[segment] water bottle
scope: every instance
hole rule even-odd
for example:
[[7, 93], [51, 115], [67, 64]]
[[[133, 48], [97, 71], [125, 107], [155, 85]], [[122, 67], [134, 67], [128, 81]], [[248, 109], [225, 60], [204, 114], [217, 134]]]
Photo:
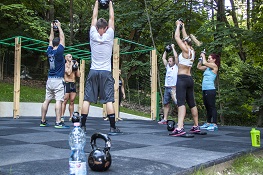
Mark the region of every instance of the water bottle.
[[252, 128], [250, 132], [251, 136], [252, 146], [255, 147], [260, 147], [260, 131], [255, 129], [256, 128]]
[[84, 148], [86, 143], [86, 136], [84, 132], [80, 127], [80, 122], [76, 122], [75, 121], [73, 130], [70, 132], [69, 137], [69, 144], [71, 148], [71, 152], [69, 160], [69, 169], [70, 175], [87, 175], [87, 160], [86, 156], [84, 152]]

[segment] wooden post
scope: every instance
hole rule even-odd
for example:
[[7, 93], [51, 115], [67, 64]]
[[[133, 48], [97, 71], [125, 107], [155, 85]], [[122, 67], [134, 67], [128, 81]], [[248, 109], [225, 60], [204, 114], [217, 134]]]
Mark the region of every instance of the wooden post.
[[114, 96], [115, 100], [114, 104], [115, 114], [115, 120], [117, 121], [119, 117], [119, 49], [120, 51], [119, 39], [117, 38], [114, 39], [113, 52], [113, 77], [115, 81], [114, 88]]
[[15, 47], [14, 64], [14, 88], [13, 111], [13, 117], [14, 119], [19, 118], [20, 112], [20, 106], [19, 108], [20, 100], [20, 80], [21, 62], [21, 39], [22, 38], [18, 37], [16, 38], [15, 39]]
[[81, 76], [80, 77], [79, 92], [79, 104], [78, 109], [80, 116], [81, 114], [81, 113], [84, 97], [84, 91], [85, 83], [84, 85], [85, 81], [85, 60], [81, 60], [80, 69]]
[[157, 100], [157, 59], [156, 50], [152, 50], [151, 53], [151, 119], [154, 120], [156, 119], [157, 111], [156, 107], [157, 105], [156, 106]]

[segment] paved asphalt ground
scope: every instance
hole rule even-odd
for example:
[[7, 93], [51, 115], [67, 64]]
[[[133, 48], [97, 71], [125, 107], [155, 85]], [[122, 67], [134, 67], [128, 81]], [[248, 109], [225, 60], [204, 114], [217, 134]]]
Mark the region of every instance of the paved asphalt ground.
[[[97, 172], [91, 171], [88, 166], [88, 175], [95, 175], [101, 174], [110, 175], [175, 175], [190, 174], [197, 168], [210, 166], [230, 160], [245, 153], [262, 149], [251, 147], [250, 127], [226, 126], [220, 126], [218, 131], [214, 132], [210, 132], [206, 135], [197, 135], [193, 138], [174, 137], [168, 136], [168, 132], [165, 125], [158, 125], [156, 121], [133, 119], [125, 119], [122, 121], [117, 122], [117, 126], [124, 132], [122, 135], [110, 136], [112, 143], [111, 151], [112, 159], [112, 164], [110, 168], [107, 172]], [[66, 124], [71, 126], [70, 129], [55, 129], [54, 126], [55, 117], [47, 117], [50, 127], [39, 127], [40, 117], [21, 117], [17, 120], [10, 117], [0, 117], [0, 175], [64, 175], [68, 174], [68, 160], [70, 153], [70, 148], [68, 142], [68, 136], [73, 127], [71, 122], [67, 121]], [[96, 132], [108, 133], [109, 128], [109, 122], [103, 120], [100, 116], [87, 118], [87, 143], [84, 150], [87, 156], [91, 150], [90, 141], [90, 136]], [[100, 148], [104, 143], [100, 139], [96, 139]], [[185, 127], [188, 132], [192, 125], [186, 123]], [[263, 129], [260, 128], [262, 134]]]

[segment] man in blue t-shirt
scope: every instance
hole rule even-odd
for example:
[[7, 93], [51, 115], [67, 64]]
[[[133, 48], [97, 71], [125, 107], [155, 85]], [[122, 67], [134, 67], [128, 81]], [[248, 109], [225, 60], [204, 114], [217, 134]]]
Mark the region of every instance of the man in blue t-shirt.
[[[64, 100], [64, 88], [63, 81], [65, 70], [65, 60], [63, 55], [64, 53], [65, 41], [64, 34], [59, 21], [55, 19], [55, 21], [51, 23], [51, 30], [49, 38], [49, 45], [47, 49], [47, 53], [49, 64], [48, 81], [47, 79], [46, 86], [46, 94], [44, 103], [42, 104], [41, 113], [42, 118], [41, 121], [40, 126], [43, 127], [48, 126], [48, 123], [46, 121], [46, 115], [50, 101], [53, 99], [57, 100], [56, 101], [55, 108], [56, 117], [55, 128], [70, 128], [64, 124], [61, 120], [61, 113], [62, 103]], [[59, 37], [54, 38], [54, 27], [58, 29], [59, 35]]]
[[114, 34], [114, 14], [113, 5], [111, 0], [109, 2], [109, 19], [108, 23], [103, 17], [98, 19], [98, 8], [99, 4], [98, 0], [96, 0], [93, 10], [92, 23], [91, 21], [90, 36], [91, 58], [91, 66], [86, 82], [85, 90], [84, 95], [84, 100], [81, 113], [81, 126], [84, 131], [86, 131], [86, 119], [89, 112], [90, 102], [97, 103], [98, 97], [101, 103], [106, 104], [107, 113], [110, 123], [110, 130], [109, 134], [113, 135], [121, 133], [119, 129], [115, 125], [115, 112], [113, 104], [114, 100], [114, 80], [111, 71], [111, 60], [113, 44]]

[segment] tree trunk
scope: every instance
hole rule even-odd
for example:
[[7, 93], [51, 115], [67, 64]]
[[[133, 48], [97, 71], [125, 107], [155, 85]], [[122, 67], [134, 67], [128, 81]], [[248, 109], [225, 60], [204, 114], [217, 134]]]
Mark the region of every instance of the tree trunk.
[[[217, 3], [217, 8], [218, 6], [217, 12], [218, 10], [217, 17], [217, 21], [220, 22], [220, 23], [216, 25], [216, 29], [214, 29], [218, 32], [215, 32], [214, 39], [215, 41], [219, 39], [222, 39], [216, 34], [219, 32], [218, 29], [220, 24], [221, 26], [224, 21], [225, 23], [225, 1], [223, 0], [218, 0], [214, 1]], [[218, 45], [216, 45], [217, 51], [218, 49], [218, 53], [221, 57], [222, 48], [222, 45], [220, 44]], [[220, 120], [222, 125], [226, 124], [224, 122], [224, 120], [223, 113], [221, 113], [220, 116]], [[218, 88], [219, 100], [220, 98], [219, 78], [219, 74], [217, 80], [218, 80], [217, 84], [218, 82]], [[220, 109], [222, 112], [223, 105], [221, 101], [220, 104]]]
[[[233, 0], [230, 0], [230, 1], [232, 8], [232, 13], [231, 13], [234, 24], [236, 28], [239, 28], [237, 17], [235, 10], [235, 5]], [[243, 48], [242, 39], [241, 41], [237, 41], [238, 43], [238, 45], [239, 49], [238, 54], [241, 60], [245, 62], [246, 58], [246, 55]], [[237, 33], [237, 37], [236, 37], [237, 39], [241, 38], [240, 34]]]
[[[259, 105], [259, 114], [257, 124], [258, 128], [259, 127], [263, 126], [263, 106], [262, 103], [260, 107]], [[261, 101], [263, 101], [263, 93], [261, 96]]]
[[73, 0], [70, 0], [70, 45], [74, 44], [73, 43]]
[[0, 80], [3, 80], [4, 76], [4, 62], [5, 54], [4, 52], [2, 57], [0, 54]]
[[54, 7], [53, 0], [50, 0], [49, 3], [50, 8], [49, 11], [49, 16], [48, 14], [49, 18], [48, 19], [49, 21], [54, 20]]

